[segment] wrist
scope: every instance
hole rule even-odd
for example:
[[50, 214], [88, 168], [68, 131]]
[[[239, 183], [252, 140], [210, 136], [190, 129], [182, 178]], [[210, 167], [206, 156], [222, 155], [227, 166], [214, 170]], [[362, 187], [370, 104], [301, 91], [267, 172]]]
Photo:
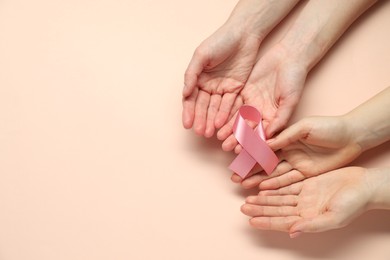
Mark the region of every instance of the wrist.
[[278, 24], [299, 1], [300, 0], [280, 1], [276, 1], [266, 0], [262, 1], [256, 0], [240, 0], [232, 12], [225, 24], [231, 28], [238, 28], [243, 33], [256, 37], [261, 41], [265, 38], [270, 31]]
[[310, 30], [306, 30], [302, 31], [298, 28], [294, 28], [299, 25], [294, 25], [285, 36], [281, 40], [279, 43], [286, 51], [291, 60], [295, 60], [299, 62], [308, 72], [318, 63], [325, 54], [327, 50], [323, 43], [318, 42], [315, 35], [319, 33], [315, 28], [310, 28]]
[[332, 1], [309, 1], [303, 10], [282, 39], [281, 43], [292, 50], [296, 56], [302, 59], [308, 70], [312, 69], [321, 59], [331, 47], [356, 18], [371, 6], [376, 0], [356, 0], [351, 2], [334, 0]]
[[367, 174], [365, 175], [366, 183], [371, 195], [370, 196], [368, 208], [369, 210], [374, 209], [390, 209], [390, 168], [375, 168], [371, 169], [367, 169]]
[[[361, 148], [363, 152], [375, 147], [389, 140], [390, 138], [390, 125], [388, 120], [387, 111], [382, 108], [386, 104], [376, 97], [374, 97], [358, 107], [343, 116], [347, 123], [351, 129], [351, 137]], [[378, 94], [379, 98], [385, 99], [389, 97], [388, 95], [380, 97]]]
[[369, 150], [372, 146], [368, 140], [372, 139], [370, 137], [369, 139], [370, 132], [365, 125], [361, 123], [361, 118], [357, 115], [352, 111], [340, 117], [342, 118], [342, 119], [348, 127], [350, 134], [351, 142], [356, 144], [360, 146], [362, 152]]

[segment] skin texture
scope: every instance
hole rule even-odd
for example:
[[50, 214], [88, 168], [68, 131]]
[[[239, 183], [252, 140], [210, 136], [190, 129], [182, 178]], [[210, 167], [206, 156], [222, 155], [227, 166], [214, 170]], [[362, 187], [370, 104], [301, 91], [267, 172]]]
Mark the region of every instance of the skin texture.
[[251, 217], [250, 224], [256, 228], [266, 230], [274, 230], [288, 232], [292, 238], [296, 237], [303, 233], [314, 233], [343, 227], [349, 224], [357, 217], [368, 210], [373, 209], [390, 209], [390, 193], [388, 188], [390, 183], [390, 173], [388, 168], [380, 169], [368, 169], [357, 167], [348, 167], [332, 171], [325, 174], [310, 178], [276, 190], [268, 190], [260, 191], [259, 195], [247, 197], [245, 204], [241, 208], [242, 212]]
[[[257, 108], [263, 115], [263, 125], [265, 129], [266, 136], [272, 135], [272, 125], [275, 129], [279, 129], [285, 126], [300, 98], [307, 73], [306, 68], [301, 67], [299, 63], [289, 57], [289, 54], [283, 46], [276, 45], [266, 53], [256, 64], [245, 86], [239, 94], [236, 101], [236, 105], [233, 110], [235, 113], [241, 104], [248, 104]], [[232, 116], [231, 120], [219, 131], [217, 136], [219, 140], [225, 140], [222, 145], [223, 150], [228, 151], [233, 150], [238, 143], [232, 134], [232, 129], [236, 116]]]
[[227, 22], [197, 48], [185, 73], [185, 86], [183, 90], [183, 111], [182, 120], [185, 128], [193, 128], [196, 134], [211, 137], [217, 129], [221, 128], [217, 135], [220, 140], [225, 140], [222, 146], [224, 150], [228, 151], [237, 147], [237, 142], [232, 135], [232, 127], [236, 113], [241, 105], [246, 104], [254, 106], [262, 110], [266, 135], [269, 138], [285, 127], [300, 98], [304, 83], [308, 73], [319, 61], [355, 19], [373, 4], [375, 0], [353, 0], [353, 2], [332, 0], [328, 1], [309, 1], [296, 20], [281, 41], [277, 44], [256, 63], [257, 52], [263, 39], [288, 13], [298, 1], [265, 1], [241, 0], [238, 4]]
[[256, 167], [250, 176], [243, 181], [237, 174], [232, 176], [233, 181], [239, 183], [245, 188], [251, 188], [259, 185], [259, 189], [276, 189], [338, 168], [346, 165], [352, 161], [365, 151], [390, 140], [390, 113], [385, 108], [390, 107], [390, 86], [369, 100], [343, 116], [333, 117], [310, 117], [302, 119], [295, 124], [286, 129], [273, 139], [268, 142], [269, 146], [274, 150], [278, 152], [281, 162], [269, 177], [263, 173], [253, 174], [262, 170]]
[[[355, 142], [355, 136], [344, 117], [309, 117], [300, 121], [288, 128], [269, 143], [270, 147], [275, 150], [281, 150], [278, 154], [282, 161], [270, 176], [263, 173], [253, 175], [242, 181], [243, 188], [252, 188], [257, 186], [261, 189], [276, 189], [337, 168], [345, 165], [359, 156], [362, 152], [362, 148]], [[240, 182], [241, 178], [237, 175], [231, 176], [234, 182]], [[295, 168], [297, 171], [290, 171]]]
[[196, 134], [211, 137], [214, 133], [216, 127], [220, 127], [227, 120], [237, 95], [241, 90], [246, 82], [254, 64], [260, 44], [260, 39], [250, 35], [245, 38], [238, 32], [229, 34], [228, 28], [223, 27], [214, 34], [199, 46], [194, 55], [186, 72], [184, 95], [186, 95], [183, 101], [183, 124], [185, 128], [189, 128], [193, 127]]
[[[376, 2], [372, 0], [356, 0], [352, 2], [331, 0], [329, 1], [309, 1], [282, 39], [258, 61], [240, 95], [242, 104], [251, 105], [261, 110], [264, 118], [264, 125], [267, 138], [271, 138], [276, 133], [285, 128], [301, 96], [306, 78], [311, 69], [316, 65], [353, 22], [357, 18], [372, 5]], [[218, 132], [218, 139], [225, 140], [222, 145], [224, 151], [233, 150], [236, 146], [236, 153], [240, 149], [232, 133], [233, 119]], [[239, 107], [234, 105], [231, 114], [236, 112]]]
[[211, 137], [214, 133], [216, 128], [222, 127], [243, 102], [236, 98], [246, 83], [255, 63], [261, 42], [264, 38], [288, 13], [298, 1], [266, 1], [240, 0], [236, 7], [226, 23], [207, 39], [196, 49], [185, 73], [183, 93], [183, 109], [182, 120], [184, 128], [193, 128], [196, 134]]
[[248, 197], [241, 209], [243, 213], [251, 217], [250, 224], [259, 229], [276, 230], [288, 232], [292, 238], [296, 237], [305, 232], [319, 232], [344, 227], [361, 214], [370, 209], [390, 209], [390, 168], [368, 169], [357, 167], [349, 167], [332, 170], [346, 164], [362, 152], [390, 140], [390, 114], [385, 108], [390, 107], [390, 86], [372, 98], [342, 117], [313, 117], [304, 119], [288, 128], [268, 144], [274, 149], [282, 148], [282, 156], [283, 160], [269, 178], [263, 181], [258, 179], [260, 175], [254, 175], [250, 177], [254, 183], [260, 181], [260, 191], [258, 195]]

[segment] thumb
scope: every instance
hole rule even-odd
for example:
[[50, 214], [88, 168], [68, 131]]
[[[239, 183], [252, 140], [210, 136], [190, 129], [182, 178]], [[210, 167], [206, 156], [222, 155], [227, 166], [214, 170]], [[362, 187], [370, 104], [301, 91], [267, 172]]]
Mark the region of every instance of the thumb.
[[205, 53], [201, 51], [199, 51], [199, 47], [194, 53], [192, 58], [185, 72], [184, 80], [183, 97], [188, 97], [193, 91], [197, 84], [199, 75], [200, 75], [206, 65], [207, 65], [208, 61], [207, 55], [203, 54]]
[[291, 95], [290, 97], [286, 98], [283, 99], [279, 101], [279, 106], [274, 117], [270, 121], [269, 125], [266, 130], [266, 133], [267, 137], [271, 137], [277, 132], [283, 129], [287, 124], [299, 100], [299, 96], [295, 95]]
[[287, 128], [274, 138], [269, 140], [270, 142], [268, 143], [271, 149], [275, 151], [285, 147], [307, 136], [310, 131], [311, 128], [309, 124], [305, 123], [306, 121], [302, 120]]

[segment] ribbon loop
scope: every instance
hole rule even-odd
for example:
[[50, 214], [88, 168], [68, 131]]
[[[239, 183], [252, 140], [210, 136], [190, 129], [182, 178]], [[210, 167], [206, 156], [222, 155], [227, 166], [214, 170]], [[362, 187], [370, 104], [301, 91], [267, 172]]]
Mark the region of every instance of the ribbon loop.
[[[254, 107], [245, 105], [240, 108], [235, 122], [233, 128], [234, 136], [243, 148], [243, 149], [240, 153], [230, 165], [229, 168], [243, 178], [245, 178], [252, 168], [255, 166], [256, 162], [261, 166], [268, 175], [272, 173], [279, 161], [276, 155], [269, 147], [265, 141], [266, 140], [262, 124], [262, 117], [259, 111]], [[255, 121], [258, 125], [255, 130], [250, 127], [245, 120]]]

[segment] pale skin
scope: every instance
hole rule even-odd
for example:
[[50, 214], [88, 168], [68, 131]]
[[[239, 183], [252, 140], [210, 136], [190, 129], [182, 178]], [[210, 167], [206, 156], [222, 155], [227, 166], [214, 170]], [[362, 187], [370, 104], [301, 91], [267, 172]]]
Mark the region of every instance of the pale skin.
[[304, 119], [288, 128], [268, 144], [274, 149], [282, 148], [282, 156], [283, 160], [269, 178], [265, 177], [263, 181], [258, 179], [261, 190], [257, 196], [249, 196], [242, 208], [242, 212], [251, 217], [250, 224], [259, 229], [276, 230], [288, 232], [292, 238], [296, 237], [305, 232], [319, 232], [343, 227], [347, 225], [358, 216], [370, 209], [390, 209], [390, 168], [376, 169], [367, 169], [359, 167], [350, 167], [335, 169], [346, 164], [363, 152], [390, 140], [390, 114], [388, 110], [390, 106], [390, 86], [346, 115], [338, 117], [314, 117]]
[[[260, 9], [254, 8], [253, 1], [240, 1], [230, 18], [221, 28], [198, 47], [185, 73], [185, 85], [183, 91], [183, 125], [187, 128], [193, 128], [197, 134], [211, 137], [216, 129], [220, 128], [217, 137], [223, 141], [223, 149], [227, 151], [240, 148], [231, 134], [236, 112], [241, 105], [246, 104], [254, 106], [263, 112], [266, 136], [270, 138], [285, 127], [300, 98], [306, 76], [356, 18], [377, 1], [371, 0], [336, 1], [308, 1], [302, 12], [283, 38], [261, 58], [256, 62], [257, 52], [261, 42], [268, 33], [292, 8], [297, 1], [292, 4], [267, 13], [264, 17], [272, 18], [258, 31], [252, 29], [257, 27], [247, 26], [254, 21], [260, 21], [259, 16], [248, 16], [237, 7], [245, 6], [252, 10], [251, 14], [265, 14]], [[384, 133], [388, 137], [386, 125], [381, 129], [363, 129], [362, 125], [353, 125], [357, 135], [332, 137], [325, 140], [320, 139], [332, 129], [336, 134], [349, 125], [348, 118], [354, 124], [353, 117], [356, 113], [350, 115], [334, 118], [312, 118], [302, 122], [296, 139], [288, 138], [292, 134], [284, 131], [268, 144], [275, 150], [281, 150], [282, 161], [270, 177], [265, 178], [260, 174], [255, 174], [243, 181], [237, 176], [232, 176], [233, 180], [247, 187], [260, 185], [261, 191], [258, 196], [249, 197], [242, 209], [244, 213], [252, 217], [251, 224], [260, 229], [280, 230], [289, 232], [291, 237], [295, 237], [304, 232], [318, 232], [344, 226], [366, 210], [378, 208], [390, 208], [390, 196], [388, 191], [389, 177], [389, 169], [367, 169], [352, 167], [331, 171], [351, 161], [364, 151], [384, 141], [377, 138], [379, 133]], [[283, 132], [288, 140], [282, 143]], [[313, 193], [313, 190], [325, 191], [321, 193]], [[282, 4], [290, 1], [275, 1]], [[361, 115], [368, 109], [361, 109]], [[305, 135], [299, 135], [305, 130]]]
[[291, 238], [295, 238], [303, 233], [315, 233], [344, 227], [350, 223], [357, 217], [368, 210], [377, 209], [390, 209], [390, 168], [374, 169], [368, 169], [357, 167], [346, 167], [304, 180], [276, 190], [266, 190], [262, 191], [256, 196], [251, 196], [246, 199], [246, 202], [241, 209], [243, 213], [251, 217], [250, 223], [253, 227], [264, 230], [274, 230], [288, 232]]
[[280, 42], [268, 51], [255, 65], [257, 52], [261, 42], [268, 33], [293, 7], [298, 1], [248, 1], [239, 2], [228, 21], [221, 28], [198, 47], [187, 69], [185, 76], [185, 86], [183, 92], [183, 125], [187, 128], [194, 128], [195, 133], [208, 137], [212, 136], [217, 128], [221, 128], [217, 135], [218, 139], [224, 140], [222, 148], [227, 151], [234, 149], [238, 144], [232, 134], [232, 126], [235, 119], [235, 113], [242, 104], [249, 104], [263, 111], [266, 136], [270, 137], [285, 127], [300, 98], [303, 87], [307, 74], [317, 63], [355, 19], [372, 5], [376, 1], [370, 0], [336, 1], [338, 0], [309, 1], [297, 19]]
[[[240, 93], [239, 98], [246, 104], [252, 105], [263, 112], [265, 131], [268, 138], [281, 129], [286, 125], [300, 97], [307, 74], [321, 59], [349, 26], [364, 12], [377, 1], [372, 0], [340, 1], [332, 0], [330, 1], [309, 1], [301, 13], [281, 41], [272, 48], [256, 64], [248, 80], [247, 84]], [[232, 134], [233, 118], [218, 131], [218, 139], [225, 140], [222, 145], [223, 150], [228, 151], [235, 149], [236, 154], [242, 149]], [[255, 168], [248, 179], [243, 180], [236, 174], [232, 174], [232, 181], [240, 184], [245, 188], [251, 188], [256, 186], [265, 178], [258, 173], [260, 168]], [[289, 169], [289, 165], [282, 164], [276, 170], [273, 176], [283, 174]], [[280, 60], [278, 64], [269, 66], [270, 61]], [[271, 72], [265, 78], [262, 72], [267, 70]], [[280, 123], [274, 123], [277, 117]], [[270, 67], [279, 68], [271, 71]]]
[[311, 117], [303, 119], [295, 124], [286, 129], [273, 139], [268, 141], [270, 146], [274, 151], [279, 150], [279, 155], [282, 161], [270, 176], [263, 174], [255, 174], [244, 180], [237, 175], [232, 176], [233, 181], [241, 183], [244, 188], [250, 188], [258, 186], [261, 189], [275, 189], [298, 182], [306, 178], [315, 176], [338, 168], [346, 165], [356, 158], [363, 152], [390, 140], [390, 114], [387, 109], [390, 105], [390, 87], [387, 88], [353, 110], [345, 115], [332, 117]]
[[186, 70], [183, 93], [183, 109], [182, 120], [185, 128], [194, 128], [195, 133], [209, 137], [213, 135], [216, 128], [222, 127], [242, 103], [235, 100], [244, 86], [256, 61], [258, 50], [262, 41], [269, 32], [285, 17], [298, 1], [270, 1], [240, 0], [226, 23], [200, 45], [196, 50]]

